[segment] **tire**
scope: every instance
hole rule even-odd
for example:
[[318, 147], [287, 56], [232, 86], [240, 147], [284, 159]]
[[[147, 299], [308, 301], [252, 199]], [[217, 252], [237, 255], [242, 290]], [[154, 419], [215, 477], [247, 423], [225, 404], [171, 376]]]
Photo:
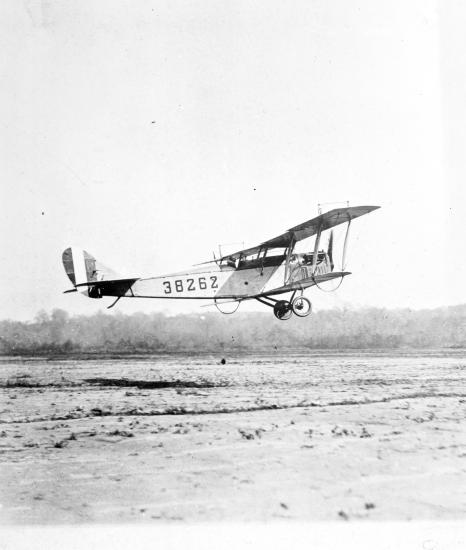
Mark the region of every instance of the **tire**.
[[289, 301], [281, 300], [276, 303], [273, 308], [275, 317], [280, 320], [285, 321], [283, 320], [287, 320], [291, 317], [292, 313], [292, 307]]
[[299, 317], [305, 317], [309, 315], [312, 311], [312, 306], [310, 301], [306, 298], [302, 296], [298, 296], [292, 302], [291, 306], [293, 313]]

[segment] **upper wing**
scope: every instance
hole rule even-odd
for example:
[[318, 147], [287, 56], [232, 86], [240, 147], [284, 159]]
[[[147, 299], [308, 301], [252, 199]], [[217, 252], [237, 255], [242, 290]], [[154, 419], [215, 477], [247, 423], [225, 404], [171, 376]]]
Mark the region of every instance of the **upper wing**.
[[257, 253], [262, 249], [288, 247], [293, 240], [298, 241], [308, 238], [318, 233], [319, 229], [323, 231], [349, 221], [379, 208], [379, 206], [357, 206], [333, 209], [329, 211], [290, 229], [278, 236], [262, 243], [254, 247], [236, 252], [225, 256], [219, 259], [225, 259], [227, 258], [236, 259], [241, 256], [245, 256]]

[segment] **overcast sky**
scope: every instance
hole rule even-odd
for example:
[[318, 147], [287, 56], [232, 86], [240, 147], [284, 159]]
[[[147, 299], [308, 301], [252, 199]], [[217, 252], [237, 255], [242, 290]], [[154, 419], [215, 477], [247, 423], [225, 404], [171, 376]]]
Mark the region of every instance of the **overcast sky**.
[[[9, 1], [1, 3], [1, 182], [0, 243], [2, 298], [0, 318], [31, 319], [39, 309], [63, 308], [72, 313], [92, 313], [110, 303], [61, 292], [71, 287], [61, 264], [61, 251], [71, 244], [81, 246], [123, 275], [158, 275], [208, 260], [219, 243], [242, 242], [252, 246], [316, 215], [318, 202], [348, 201], [352, 204], [382, 205], [382, 209], [353, 222], [348, 267], [353, 273], [334, 295], [308, 291], [317, 307], [341, 306], [430, 307], [465, 302], [466, 263], [464, 259], [466, 98], [466, 7], [458, 0], [438, 4], [432, 0], [358, 1], [127, 1]], [[200, 303], [147, 300], [121, 300], [119, 311], [202, 311]]]

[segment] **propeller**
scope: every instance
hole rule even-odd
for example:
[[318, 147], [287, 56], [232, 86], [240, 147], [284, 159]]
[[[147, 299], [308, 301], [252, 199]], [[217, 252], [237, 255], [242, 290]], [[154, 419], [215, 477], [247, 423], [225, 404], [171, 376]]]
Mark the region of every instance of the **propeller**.
[[330, 233], [327, 252], [328, 258], [330, 262], [331, 270], [332, 271], [334, 270], [333, 253], [333, 229]]

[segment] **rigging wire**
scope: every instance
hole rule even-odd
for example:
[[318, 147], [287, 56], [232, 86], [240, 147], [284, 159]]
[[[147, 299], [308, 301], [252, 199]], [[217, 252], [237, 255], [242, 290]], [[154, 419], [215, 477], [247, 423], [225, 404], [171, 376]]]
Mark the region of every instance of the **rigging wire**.
[[[346, 257], [348, 237], [351, 223], [351, 218], [349, 218], [344, 241], [342, 257], [342, 271], [345, 271], [346, 265]], [[317, 288], [323, 292], [329, 293], [334, 292], [338, 290], [342, 284], [344, 277], [345, 276], [341, 276], [338, 284], [335, 288], [331, 289], [325, 289], [320, 286], [315, 279], [314, 273], [312, 276], [314, 283]]]

